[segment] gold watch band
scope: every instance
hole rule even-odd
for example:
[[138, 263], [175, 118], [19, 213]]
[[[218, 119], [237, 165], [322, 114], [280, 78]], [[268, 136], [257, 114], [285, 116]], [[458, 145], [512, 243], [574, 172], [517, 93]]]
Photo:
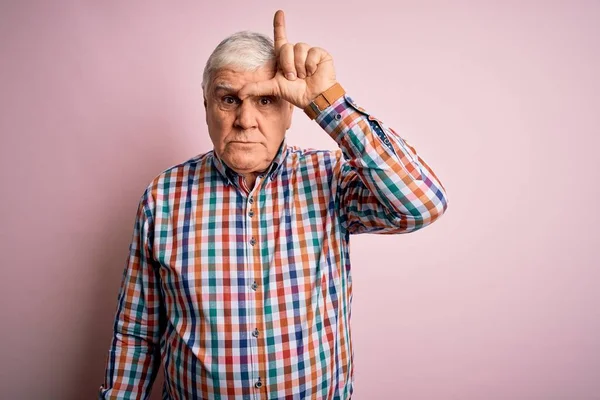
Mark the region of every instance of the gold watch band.
[[304, 111], [308, 116], [313, 121], [324, 109], [328, 107], [336, 101], [346, 93], [345, 91], [339, 83], [335, 83], [335, 84], [320, 94], [308, 105], [304, 109]]

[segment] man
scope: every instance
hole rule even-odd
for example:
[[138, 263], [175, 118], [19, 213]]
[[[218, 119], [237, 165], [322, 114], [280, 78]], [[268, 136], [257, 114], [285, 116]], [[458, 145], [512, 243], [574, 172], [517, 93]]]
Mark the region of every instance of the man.
[[[266, 36], [242, 31], [224, 40], [211, 54], [204, 72], [203, 87], [207, 126], [215, 150], [165, 170], [151, 182], [140, 200], [128, 262], [123, 277], [104, 385], [100, 389], [100, 398], [147, 399], [162, 358], [165, 374], [164, 399], [349, 399], [353, 391], [353, 354], [350, 330], [350, 311], [352, 296], [348, 235], [358, 233], [407, 233], [433, 223], [448, 208], [444, 188], [430, 168], [402, 138], [364, 110], [356, 106], [336, 80], [332, 57], [322, 48], [287, 43], [283, 11], [276, 12], [274, 20], [274, 43]], [[287, 146], [284, 136], [290, 126], [294, 106], [299, 107], [339, 144], [339, 151], [304, 150]]]

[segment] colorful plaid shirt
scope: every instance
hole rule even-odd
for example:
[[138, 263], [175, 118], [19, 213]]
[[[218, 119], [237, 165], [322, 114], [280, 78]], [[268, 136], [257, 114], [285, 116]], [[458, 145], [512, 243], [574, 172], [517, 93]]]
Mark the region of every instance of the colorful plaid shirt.
[[108, 356], [105, 380], [98, 393], [101, 399], [147, 399], [162, 359], [165, 377], [162, 399], [349, 399], [353, 391], [353, 353], [350, 325], [352, 290], [349, 250], [350, 233], [408, 233], [427, 226], [443, 214], [448, 204], [445, 190], [433, 171], [407, 142], [345, 95], [321, 113], [315, 121], [340, 145], [337, 151], [304, 150], [286, 145], [285, 140], [269, 169], [248, 190], [243, 179], [230, 169], [212, 151], [165, 170], [152, 181], [141, 197], [119, 296], [112, 343]]

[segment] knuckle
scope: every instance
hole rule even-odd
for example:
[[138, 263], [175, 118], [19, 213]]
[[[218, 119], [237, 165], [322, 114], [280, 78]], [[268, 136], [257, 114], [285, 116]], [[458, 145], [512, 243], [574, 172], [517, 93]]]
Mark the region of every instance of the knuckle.
[[306, 51], [311, 47], [307, 44], [302, 42], [299, 42], [294, 45], [295, 52], [296, 51]]

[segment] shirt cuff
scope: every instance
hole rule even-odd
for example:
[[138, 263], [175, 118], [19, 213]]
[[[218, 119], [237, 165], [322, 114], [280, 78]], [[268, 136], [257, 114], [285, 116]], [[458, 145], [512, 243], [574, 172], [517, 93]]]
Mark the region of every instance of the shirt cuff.
[[360, 121], [369, 115], [363, 108], [357, 106], [354, 102], [351, 97], [345, 94], [328, 107], [323, 110], [314, 120], [337, 142], [340, 143], [344, 132], [346, 132]]

